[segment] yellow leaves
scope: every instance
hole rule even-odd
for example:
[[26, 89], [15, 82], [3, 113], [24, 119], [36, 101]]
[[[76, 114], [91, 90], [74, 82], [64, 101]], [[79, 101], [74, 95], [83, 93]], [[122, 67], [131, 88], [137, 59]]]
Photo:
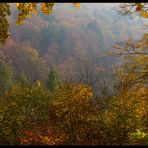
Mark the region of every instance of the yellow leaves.
[[[16, 25], [20, 24], [24, 24], [22, 23], [24, 22], [26, 18], [31, 18], [31, 13], [32, 13], [36, 15], [37, 13], [37, 3], [16, 3], [16, 7], [18, 8], [19, 12], [19, 13], [18, 17], [16, 21]], [[46, 15], [50, 14], [52, 11], [52, 9], [54, 5], [54, 3], [41, 3], [40, 6], [41, 12], [45, 14]]]
[[140, 16], [145, 17], [143, 18], [148, 18], [148, 14], [147, 11], [144, 10], [144, 5], [141, 3], [135, 3], [136, 5], [136, 11], [139, 12]]
[[[76, 96], [78, 92], [79, 97], [83, 97], [81, 98], [85, 97], [85, 99], [92, 97], [92, 92], [91, 88], [86, 85], [82, 84], [77, 84], [79, 85], [74, 85], [73, 87], [73, 91], [75, 94]], [[77, 92], [77, 93], [76, 94], [76, 92]]]
[[[87, 123], [90, 122], [95, 122], [99, 121], [97, 120], [95, 107], [96, 107], [91, 101], [92, 91], [90, 87], [84, 84], [66, 83], [65, 82], [62, 86], [61, 84], [59, 88], [58, 88], [53, 96], [50, 106], [51, 109], [53, 113], [52, 112], [52, 116], [54, 116], [54, 118], [59, 129], [63, 130], [64, 133], [66, 133], [65, 138], [67, 138], [69, 140], [73, 141], [73, 135], [77, 135], [76, 136], [77, 141], [80, 141], [81, 138], [85, 138], [83, 137], [86, 133], [86, 130], [89, 131], [89, 129], [86, 129]], [[62, 138], [61, 140], [64, 138], [60, 137]]]
[[143, 36], [143, 37], [139, 42], [141, 46], [141, 48], [144, 47], [148, 47], [148, 33], [145, 33]]
[[37, 14], [37, 12], [36, 3], [16, 3], [16, 7], [18, 8], [19, 12], [16, 22], [16, 25], [20, 24], [24, 24], [22, 23], [24, 22], [26, 18], [31, 18], [31, 12], [35, 14]]
[[44, 144], [50, 145], [53, 144], [51, 145], [55, 144], [54, 139], [50, 138], [47, 136], [43, 137], [42, 135], [41, 137], [41, 142]]
[[136, 142], [138, 139], [142, 139], [146, 137], [147, 134], [138, 129], [137, 128], [136, 132], [130, 134], [131, 138], [130, 136], [131, 140], [133, 140], [136, 144]]
[[104, 121], [106, 125], [110, 125], [112, 121], [115, 117], [114, 117], [113, 113], [107, 110], [104, 112]]
[[80, 8], [80, 3], [73, 3], [74, 7], [79, 8]]
[[36, 3], [31, 3], [32, 7], [32, 13], [35, 15], [37, 15], [38, 11], [37, 13], [37, 7]]
[[18, 8], [19, 7], [19, 3], [16, 3], [16, 7]]
[[147, 18], [148, 18], [148, 13], [142, 10], [139, 12], [142, 17]]
[[26, 15], [27, 18], [31, 18], [31, 15], [29, 14]]
[[58, 91], [57, 89], [57, 92], [54, 97], [57, 99], [53, 99], [54, 105], [58, 105], [62, 106], [63, 102], [67, 101], [69, 102], [70, 100], [71, 104], [73, 102], [77, 103], [75, 102], [87, 101], [91, 98], [93, 94], [92, 93], [92, 89], [86, 85], [82, 84], [64, 84], [61, 88], [60, 87]]
[[54, 4], [55, 3], [42, 3], [40, 6], [40, 8], [43, 14], [44, 13], [46, 15], [50, 14], [52, 11]]
[[7, 18], [7, 15], [10, 15], [10, 11], [9, 6], [7, 3], [1, 3], [0, 6], [0, 15], [1, 13], [0, 17], [1, 15], [0, 20], [0, 42], [3, 46], [4, 45], [6, 40], [9, 36], [8, 28], [9, 26]]
[[[26, 18], [31, 18], [31, 13], [35, 14], [35, 16], [38, 12], [37, 11], [37, 3], [15, 3], [16, 6], [19, 12], [19, 13], [16, 20], [16, 26], [19, 25], [23, 24]], [[9, 26], [8, 21], [6, 17], [6, 15], [10, 15], [11, 12], [9, 8], [9, 4], [5, 3], [1, 3], [0, 6], [0, 13], [2, 17], [1, 16], [0, 31], [0, 42], [3, 46], [4, 45], [6, 40], [9, 36], [8, 28]], [[40, 5], [40, 9], [43, 14], [48, 15], [52, 13], [53, 5], [54, 7], [55, 3], [41, 3]], [[80, 3], [73, 3], [73, 4], [76, 8], [80, 8]]]
[[[37, 14], [37, 10], [36, 6], [37, 8], [37, 3], [16, 3], [16, 7], [18, 8], [19, 12], [19, 13], [18, 17], [16, 21], [16, 25], [21, 24], [22, 24], [27, 17], [30, 18], [31, 18], [31, 17], [30, 13]], [[55, 3], [41, 3], [40, 5], [40, 9], [43, 14], [48, 15], [52, 13], [53, 5], [54, 7]], [[80, 8], [80, 3], [73, 3], [73, 4], [76, 8]]]
[[148, 33], [145, 33], [144, 36], [145, 39], [148, 40]]
[[27, 17], [30, 15], [30, 11], [28, 9], [26, 4], [22, 3], [18, 4], [17, 4], [19, 12], [16, 22], [17, 26], [18, 24], [22, 24], [26, 18]]
[[125, 55], [124, 56], [125, 63], [122, 64], [120, 68], [120, 73], [118, 73], [118, 77], [123, 84], [123, 85], [120, 86], [125, 86], [127, 89], [130, 85], [130, 89], [134, 88], [135, 87], [140, 86], [144, 84], [146, 84], [147, 80], [147, 73], [148, 75], [147, 64], [148, 58], [147, 54], [148, 36], [146, 33], [141, 40], [129, 42], [124, 42], [124, 44], [119, 46], [119, 47], [114, 46], [117, 50], [117, 52], [115, 54]]
[[38, 80], [37, 80], [35, 85], [37, 86], [35, 87], [40, 87], [41, 86], [41, 82]]
[[28, 3], [28, 8], [31, 12], [33, 9], [33, 4], [32, 3]]
[[90, 89], [87, 85], [81, 84], [65, 84], [60, 88], [59, 88], [54, 96], [53, 95], [52, 105], [59, 110], [60, 110], [60, 112], [58, 111], [55, 113], [59, 116], [61, 115], [58, 115], [68, 111], [71, 112], [72, 112], [77, 108], [79, 107], [79, 109], [83, 107], [82, 106], [87, 104], [91, 98], [92, 96], [92, 92], [91, 87]]
[[119, 11], [121, 14], [127, 15], [131, 14], [132, 15], [137, 14], [141, 16], [141, 17], [148, 18], [148, 14], [147, 3], [127, 3], [129, 4], [124, 4], [118, 7], [120, 8]]

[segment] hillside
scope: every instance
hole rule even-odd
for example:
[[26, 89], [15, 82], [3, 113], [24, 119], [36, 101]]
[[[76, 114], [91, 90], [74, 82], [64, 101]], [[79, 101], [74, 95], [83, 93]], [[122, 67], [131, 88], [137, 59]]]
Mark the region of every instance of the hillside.
[[[46, 79], [47, 75], [47, 71], [44, 69], [48, 69], [52, 65], [56, 65], [62, 73], [67, 69], [73, 71], [74, 67], [78, 64], [77, 61], [85, 61], [85, 59], [91, 59], [95, 64], [104, 68], [109, 67], [116, 62], [116, 59], [109, 57], [104, 58], [107, 50], [112, 50], [111, 46], [117, 42], [128, 38], [129, 37], [133, 37], [136, 39], [140, 38], [143, 32], [142, 28], [145, 23], [140, 17], [134, 20], [129, 19], [128, 17], [120, 16], [114, 8], [114, 6], [106, 7], [105, 5], [93, 4], [82, 4], [80, 9], [77, 10], [68, 4], [57, 4], [52, 14], [48, 16], [41, 14], [37, 16], [32, 16], [32, 19], [27, 19], [23, 25], [17, 26], [15, 24], [15, 19], [17, 15], [17, 12], [12, 4], [12, 8], [11, 8], [13, 12], [10, 18], [10, 29], [11, 37], [7, 43], [7, 46], [12, 47], [8, 45], [13, 43], [16, 52], [20, 52], [18, 48], [22, 48], [22, 44], [30, 48], [25, 50], [31, 50], [32, 54], [35, 53], [38, 57], [38, 63], [45, 63], [38, 69], [42, 69], [44, 76], [38, 76], [34, 79]], [[21, 68], [19, 68], [15, 61], [15, 58], [12, 59], [10, 52], [15, 52], [10, 50], [4, 50], [4, 54], [10, 55], [8, 59], [11, 60], [11, 66], [17, 71], [26, 71], [23, 62], [19, 62]], [[32, 77], [31, 74], [26, 74], [30, 77]], [[29, 55], [31, 59], [33, 55]], [[35, 62], [37, 61], [32, 61], [36, 66]], [[33, 70], [38, 73], [37, 70]], [[27, 53], [30, 54], [30, 52]]]

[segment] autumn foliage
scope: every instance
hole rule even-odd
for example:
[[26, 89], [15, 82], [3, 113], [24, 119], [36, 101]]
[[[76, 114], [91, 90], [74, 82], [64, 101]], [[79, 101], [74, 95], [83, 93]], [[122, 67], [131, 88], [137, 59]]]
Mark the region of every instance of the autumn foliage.
[[[65, 71], [67, 72], [62, 79], [54, 68], [50, 68], [49, 73], [46, 68], [48, 67], [40, 53], [27, 42], [18, 45], [12, 38], [5, 47], [0, 47], [0, 145], [136, 145], [148, 145], [148, 68], [148, 54], [147, 50], [148, 44], [148, 35], [144, 34], [140, 40], [129, 39], [113, 46], [114, 50], [110, 55], [115, 56], [122, 57], [122, 63], [116, 67], [111, 80], [113, 86], [100, 74], [103, 70], [95, 65], [91, 64], [89, 60], [81, 67], [81, 63], [77, 60], [78, 66], [78, 71], [72, 69]], [[8, 30], [9, 23], [6, 16], [11, 14], [7, 3], [0, 3], [0, 10], [1, 20], [0, 25], [0, 43], [4, 44], [9, 35]], [[17, 24], [22, 24], [26, 18], [30, 18], [32, 13], [37, 14], [37, 3], [16, 3], [16, 6], [19, 11], [16, 21]], [[148, 17], [146, 6], [142, 3], [126, 4], [121, 6], [119, 12], [123, 14], [133, 14], [133, 8], [135, 13], [145, 18]], [[41, 3], [39, 8], [43, 14], [47, 15], [51, 13], [55, 4], [53, 3]], [[46, 51], [53, 54], [55, 59], [58, 60], [56, 56], [58, 46], [53, 42]], [[69, 62], [73, 63], [73, 59], [69, 58], [67, 63], [63, 59], [60, 66], [61, 70], [66, 64], [69, 65]], [[62, 36], [60, 41], [64, 51], [68, 51], [65, 47], [62, 40], [66, 35], [61, 28]], [[44, 56], [50, 64], [57, 65], [52, 60], [52, 56]], [[96, 22], [94, 21], [87, 25], [95, 27]], [[80, 7], [80, 3], [73, 3], [76, 8]], [[52, 29], [46, 34], [46, 29], [44, 32], [47, 36], [52, 33]], [[38, 25], [37, 30], [43, 26]], [[74, 33], [72, 37], [76, 38]], [[64, 59], [63, 53], [60, 53]], [[78, 48], [79, 42], [76, 46]]]

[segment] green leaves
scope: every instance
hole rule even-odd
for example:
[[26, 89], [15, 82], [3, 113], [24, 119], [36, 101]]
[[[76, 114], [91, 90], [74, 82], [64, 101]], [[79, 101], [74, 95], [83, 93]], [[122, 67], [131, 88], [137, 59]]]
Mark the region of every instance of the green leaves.
[[133, 144], [148, 144], [148, 133], [145, 133], [138, 129], [137, 128], [136, 132], [130, 134], [130, 139]]
[[51, 69], [48, 75], [47, 85], [46, 83], [46, 85], [49, 91], [53, 91], [58, 87], [59, 83], [59, 76], [55, 68], [53, 67], [51, 67]]
[[8, 90], [11, 84], [12, 80], [12, 72], [10, 68], [11, 67], [9, 67], [5, 64], [0, 62], [0, 93], [1, 95], [4, 91]]
[[[33, 126], [34, 122], [35, 123], [46, 121], [46, 120], [48, 116], [48, 104], [49, 100], [48, 92], [44, 89], [39, 81], [38, 81], [33, 85], [30, 84], [26, 85], [22, 85], [19, 83], [15, 83], [7, 93], [4, 93], [0, 100], [0, 123], [0, 127], [5, 134], [8, 135], [9, 142], [13, 145], [15, 141], [16, 143], [16, 139], [14, 139], [19, 133], [24, 127], [28, 128], [28, 126]], [[9, 137], [13, 139], [10, 140]]]

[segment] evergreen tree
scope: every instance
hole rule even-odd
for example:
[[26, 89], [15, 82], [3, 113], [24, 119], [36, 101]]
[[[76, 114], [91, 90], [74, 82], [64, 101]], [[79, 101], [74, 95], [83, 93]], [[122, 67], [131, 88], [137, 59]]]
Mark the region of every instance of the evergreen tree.
[[58, 73], [54, 67], [51, 67], [51, 70], [49, 71], [47, 83], [46, 85], [49, 90], [52, 91], [56, 89], [54, 88], [57, 88], [59, 84], [59, 77]]
[[0, 93], [1, 93], [9, 88], [12, 82], [12, 72], [10, 68], [4, 63], [0, 62]]
[[25, 73], [25, 72], [20, 73], [22, 74], [16, 75], [16, 81], [20, 83], [22, 84], [20, 85], [27, 86], [29, 83], [30, 85], [30, 82], [28, 78]]

